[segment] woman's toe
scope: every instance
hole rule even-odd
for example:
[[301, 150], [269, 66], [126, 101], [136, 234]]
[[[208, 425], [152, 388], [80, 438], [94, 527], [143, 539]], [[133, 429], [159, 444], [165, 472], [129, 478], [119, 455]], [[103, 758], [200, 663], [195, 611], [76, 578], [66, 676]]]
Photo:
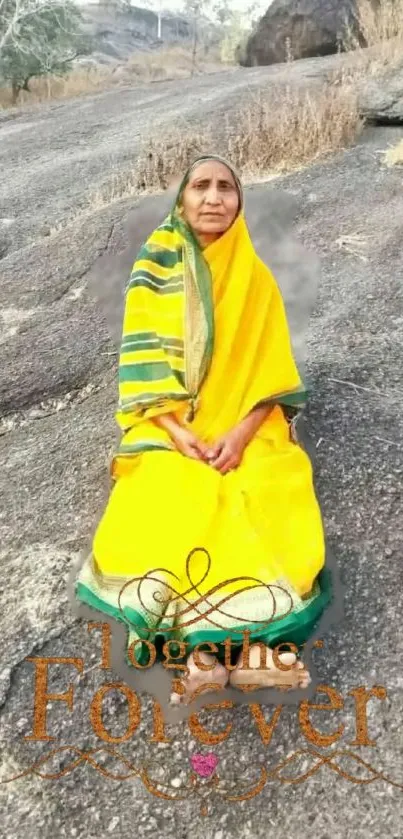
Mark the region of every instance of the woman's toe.
[[211, 682], [218, 683], [224, 687], [227, 683], [229, 679], [229, 673], [223, 665], [219, 664], [214, 670], [211, 675]]
[[300, 685], [303, 689], [307, 688], [311, 682], [312, 681], [310, 675], [308, 671], [304, 670], [302, 674]]
[[304, 664], [299, 660], [295, 668], [299, 671], [298, 674], [298, 686], [301, 688], [306, 688], [311, 682], [311, 678], [309, 673], [306, 669]]
[[286, 652], [284, 653], [280, 653], [278, 656], [278, 660], [281, 664], [285, 665], [290, 668], [297, 663], [297, 658], [295, 654], [290, 652]]

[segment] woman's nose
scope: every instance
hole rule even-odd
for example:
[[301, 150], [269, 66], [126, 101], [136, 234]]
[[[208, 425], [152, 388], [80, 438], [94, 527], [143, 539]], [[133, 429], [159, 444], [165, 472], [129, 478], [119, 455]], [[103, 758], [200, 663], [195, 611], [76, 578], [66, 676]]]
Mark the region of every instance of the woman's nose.
[[205, 202], [211, 204], [216, 204], [220, 202], [220, 196], [219, 192], [216, 187], [212, 186], [210, 186], [205, 195]]

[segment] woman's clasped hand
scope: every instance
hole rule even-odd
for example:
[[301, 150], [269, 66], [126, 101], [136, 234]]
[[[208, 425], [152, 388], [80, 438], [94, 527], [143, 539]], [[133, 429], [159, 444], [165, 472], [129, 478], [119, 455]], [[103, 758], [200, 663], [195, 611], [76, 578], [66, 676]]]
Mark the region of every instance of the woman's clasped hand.
[[242, 460], [243, 453], [248, 441], [247, 437], [243, 430], [236, 427], [220, 437], [214, 444], [208, 444], [199, 439], [193, 432], [186, 428], [182, 427], [178, 427], [172, 436], [177, 450], [187, 457], [200, 460], [206, 463], [217, 470], [223, 475], [239, 466]]

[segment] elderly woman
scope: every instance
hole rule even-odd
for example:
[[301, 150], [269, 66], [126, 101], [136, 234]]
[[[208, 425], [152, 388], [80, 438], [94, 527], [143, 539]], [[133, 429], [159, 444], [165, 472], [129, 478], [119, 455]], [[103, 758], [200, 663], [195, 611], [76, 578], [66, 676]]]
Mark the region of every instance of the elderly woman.
[[[285, 406], [303, 401], [303, 387], [292, 353], [283, 300], [272, 274], [255, 253], [244, 218], [242, 187], [233, 168], [219, 157], [201, 157], [187, 170], [172, 211], [141, 248], [127, 288], [119, 369], [119, 403], [116, 419], [122, 431], [121, 444], [112, 461], [113, 490], [93, 542], [93, 551], [80, 572], [75, 588], [78, 599], [128, 624], [128, 660], [137, 666], [152, 664], [152, 643], [166, 644], [178, 663], [186, 656], [185, 677], [176, 683], [176, 695], [186, 700], [204, 681], [218, 685], [304, 687], [311, 681], [298, 653], [314, 630], [330, 598], [321, 515], [315, 495], [309, 458], [292, 436]], [[272, 652], [278, 644], [294, 644], [293, 651]], [[241, 659], [246, 639], [249, 659]]]

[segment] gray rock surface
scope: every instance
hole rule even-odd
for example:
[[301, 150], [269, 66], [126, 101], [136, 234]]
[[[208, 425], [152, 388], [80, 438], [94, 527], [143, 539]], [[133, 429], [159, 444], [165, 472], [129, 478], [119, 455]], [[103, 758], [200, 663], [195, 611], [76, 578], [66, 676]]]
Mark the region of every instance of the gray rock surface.
[[[81, 9], [85, 23], [84, 28], [95, 40], [97, 47], [97, 58], [105, 61], [112, 60], [126, 60], [138, 51], [148, 50], [158, 43], [158, 17], [154, 10], [129, 6], [119, 9], [109, 4], [92, 4], [83, 5]], [[189, 41], [191, 35], [189, 22], [181, 16], [165, 15], [163, 21], [162, 38], [165, 43], [171, 43]]]
[[355, 0], [274, 0], [271, 4], [248, 41], [241, 61], [244, 66], [266, 65], [286, 61], [290, 53], [294, 59], [331, 54], [342, 48], [346, 36], [347, 24], [355, 30]]
[[[143, 52], [149, 52], [156, 49], [174, 45], [190, 46], [193, 36], [191, 19], [184, 14], [175, 13], [163, 8], [161, 18], [161, 38], [159, 39], [157, 8], [148, 8], [127, 4], [100, 3], [84, 3], [80, 6], [83, 17], [83, 29], [93, 38], [95, 48], [90, 59], [81, 59], [79, 63], [113, 64], [126, 61]], [[203, 44], [215, 43], [220, 37], [219, 28], [215, 26], [207, 19], [203, 18], [201, 22]]]
[[403, 124], [403, 66], [380, 77], [371, 77], [365, 82], [360, 91], [360, 108], [363, 115], [368, 121], [379, 124]]
[[[295, 751], [308, 748], [333, 757], [335, 767], [367, 780], [372, 772], [339, 751], [349, 750], [396, 783], [403, 784], [403, 766], [400, 733], [403, 704], [401, 661], [403, 643], [400, 622], [402, 574], [402, 477], [403, 311], [401, 225], [403, 204], [400, 169], [386, 169], [379, 152], [403, 138], [401, 128], [368, 129], [357, 146], [328, 161], [250, 190], [263, 194], [283, 190], [296, 208], [294, 231], [302, 245], [322, 258], [322, 278], [308, 337], [308, 370], [314, 388], [306, 419], [329, 546], [343, 583], [344, 620], [323, 631], [324, 646], [313, 653], [315, 680], [334, 688], [344, 699], [340, 711], [311, 712], [312, 723], [327, 734], [344, 727], [335, 748], [318, 749], [301, 734], [296, 707], [285, 702], [271, 740], [264, 746], [250, 707], [204, 711], [199, 718], [211, 731], [221, 732], [232, 723], [227, 739], [214, 747], [201, 745], [188, 723], [167, 715], [167, 743], [152, 742], [153, 694], [166, 699], [160, 672], [135, 680], [142, 705], [140, 725], [131, 739], [112, 746], [138, 769], [151, 760], [150, 776], [167, 785], [166, 794], [183, 796], [179, 802], [152, 795], [138, 776], [115, 781], [87, 762], [73, 769], [69, 763], [81, 755], [63, 752], [42, 764], [41, 773], [66, 772], [57, 780], [31, 774], [0, 786], [1, 837], [26, 838], [133, 836], [134, 826], [139, 835], [212, 839], [255, 837], [342, 839], [400, 839], [403, 810], [402, 790], [379, 778], [368, 784], [354, 784], [307, 753], [271, 778], [257, 797], [232, 804], [222, 796], [233, 782], [242, 793], [256, 782], [262, 765], [270, 772]], [[102, 178], [108, 151], [115, 143], [122, 166], [136, 147], [135, 112], [138, 136], [153, 117], [152, 92], [128, 91], [122, 91], [120, 102], [125, 115], [119, 122], [119, 103], [106, 95], [27, 112], [0, 122], [0, 149], [8, 176], [2, 218], [14, 218], [11, 250], [0, 263], [0, 311], [3, 318], [1, 384], [3, 423], [0, 439], [1, 635], [1, 781], [20, 773], [61, 745], [87, 751], [107, 745], [93, 731], [88, 712], [95, 692], [101, 685], [123, 679], [118, 669], [100, 670], [100, 640], [77, 615], [68, 596], [68, 585], [81, 553], [87, 549], [109, 493], [108, 462], [115, 443], [116, 355], [103, 313], [93, 300], [93, 268], [109, 255], [124, 254], [133, 206], [131, 199], [99, 211], [47, 238], [38, 234], [46, 220], [68, 213]], [[71, 667], [53, 667], [49, 689], [60, 694], [73, 684], [74, 706], [54, 700], [48, 710], [49, 743], [24, 740], [32, 732], [34, 668], [27, 656], [82, 657], [85, 663], [82, 677]], [[200, 816], [200, 799], [179, 785], [188, 783], [191, 753], [214, 751], [219, 759], [220, 790], [209, 798], [209, 816]], [[368, 730], [373, 746], [354, 745], [357, 727], [352, 688], [384, 686], [388, 697], [369, 699]], [[104, 702], [104, 724], [117, 737], [127, 729], [127, 707], [121, 694], [111, 691]], [[231, 102], [231, 81], [223, 76], [223, 92], [208, 92], [205, 80], [195, 80], [192, 95], [217, 114], [223, 98]], [[162, 101], [169, 87], [158, 92], [167, 122], [182, 101], [186, 113], [193, 113], [189, 91]], [[124, 774], [127, 766], [106, 751], [92, 757], [111, 773]], [[317, 766], [304, 783], [284, 783], [284, 776], [295, 777]], [[243, 85], [234, 75], [234, 98]], [[272, 706], [262, 709], [269, 722]]]

